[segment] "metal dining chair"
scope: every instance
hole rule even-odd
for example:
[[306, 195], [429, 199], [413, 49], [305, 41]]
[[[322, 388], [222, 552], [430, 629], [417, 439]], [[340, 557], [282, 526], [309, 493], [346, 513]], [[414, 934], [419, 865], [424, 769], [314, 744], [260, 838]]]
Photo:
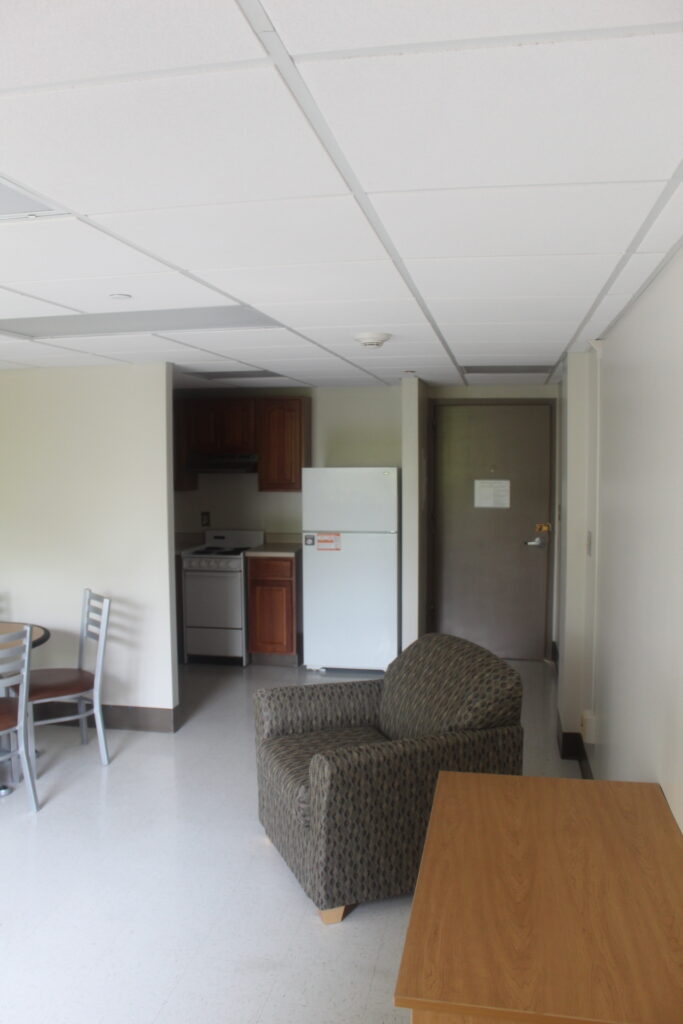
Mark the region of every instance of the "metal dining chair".
[[[29, 679], [29, 709], [28, 714], [31, 752], [35, 750], [34, 729], [39, 726], [79, 720], [81, 743], [88, 744], [88, 717], [94, 716], [102, 765], [108, 765], [109, 757], [102, 714], [101, 697], [102, 672], [111, 600], [86, 588], [83, 598], [83, 607], [77, 668], [48, 668], [31, 671]], [[37, 705], [49, 705], [54, 703], [77, 705], [69, 713], [35, 719], [32, 709]], [[92, 641], [95, 645], [95, 662], [93, 671], [84, 668], [88, 649]]]
[[31, 644], [31, 625], [26, 625], [21, 630], [3, 635], [0, 647], [0, 689], [6, 693], [9, 689], [13, 696], [0, 696], [0, 739], [8, 739], [9, 749], [0, 751], [0, 762], [11, 761], [13, 782], [19, 782], [19, 764], [27, 787], [31, 809], [38, 812], [39, 807], [32, 761], [29, 755], [29, 725], [28, 696]]

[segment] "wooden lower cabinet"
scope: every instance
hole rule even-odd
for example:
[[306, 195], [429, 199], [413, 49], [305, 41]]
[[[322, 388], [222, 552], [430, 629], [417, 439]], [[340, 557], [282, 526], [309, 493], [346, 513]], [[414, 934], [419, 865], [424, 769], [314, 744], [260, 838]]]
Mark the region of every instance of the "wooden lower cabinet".
[[247, 560], [248, 598], [248, 652], [253, 654], [297, 655], [296, 592], [296, 565], [294, 557], [251, 557]]

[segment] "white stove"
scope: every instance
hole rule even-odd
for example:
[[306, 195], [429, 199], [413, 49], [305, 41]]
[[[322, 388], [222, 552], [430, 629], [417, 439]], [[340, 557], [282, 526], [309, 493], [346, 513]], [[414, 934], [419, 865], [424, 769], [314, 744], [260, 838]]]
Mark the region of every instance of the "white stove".
[[264, 541], [264, 531], [224, 530], [210, 530], [205, 533], [203, 545], [182, 552], [185, 661], [194, 655], [241, 658], [243, 665], [248, 661], [246, 646], [246, 603], [244, 561], [244, 551], [261, 545]]

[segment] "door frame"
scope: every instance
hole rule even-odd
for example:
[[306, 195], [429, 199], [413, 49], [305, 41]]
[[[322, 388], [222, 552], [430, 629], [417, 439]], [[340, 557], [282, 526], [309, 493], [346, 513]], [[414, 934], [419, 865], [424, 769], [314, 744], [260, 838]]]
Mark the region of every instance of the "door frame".
[[429, 399], [427, 453], [427, 540], [426, 627], [428, 632], [434, 632], [436, 619], [435, 585], [436, 513], [435, 491], [436, 487], [436, 428], [437, 408], [447, 406], [548, 406], [550, 416], [550, 443], [549, 447], [550, 501], [552, 536], [548, 554], [546, 586], [546, 615], [544, 652], [545, 660], [557, 661], [554, 635], [556, 590], [556, 561], [559, 548], [559, 531], [561, 523], [560, 507], [557, 503], [557, 398], [435, 398]]

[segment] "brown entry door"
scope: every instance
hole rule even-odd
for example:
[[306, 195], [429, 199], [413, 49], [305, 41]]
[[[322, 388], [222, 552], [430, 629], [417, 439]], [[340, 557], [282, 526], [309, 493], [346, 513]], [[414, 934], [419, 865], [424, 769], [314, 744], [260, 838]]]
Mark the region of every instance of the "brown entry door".
[[550, 522], [552, 409], [547, 404], [469, 404], [435, 406], [434, 469], [434, 526], [432, 580], [432, 616], [435, 629], [472, 640], [506, 658], [538, 660], [547, 656], [548, 587], [551, 534], [537, 528]]

